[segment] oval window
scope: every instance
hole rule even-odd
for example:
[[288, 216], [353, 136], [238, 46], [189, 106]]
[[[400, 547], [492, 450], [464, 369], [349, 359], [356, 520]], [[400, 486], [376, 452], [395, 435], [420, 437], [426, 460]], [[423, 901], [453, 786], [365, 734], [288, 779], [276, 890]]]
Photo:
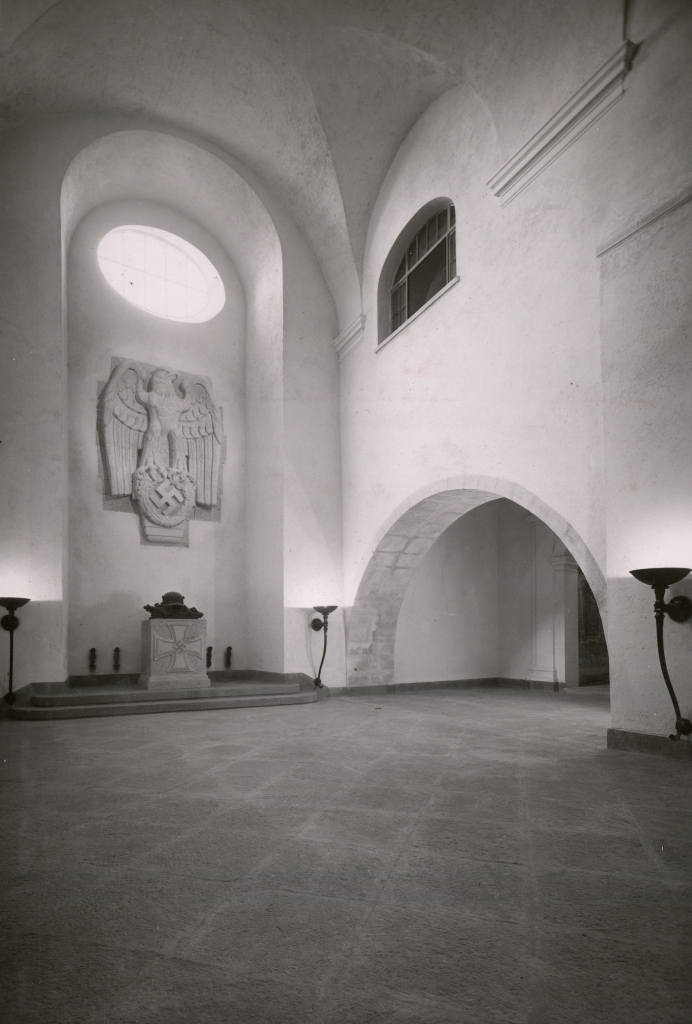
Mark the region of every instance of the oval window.
[[122, 225], [108, 232], [100, 241], [97, 251], [99, 265], [107, 281], [121, 296], [134, 305], [156, 316], [178, 321], [197, 323], [209, 320], [218, 314], [225, 304], [225, 290], [218, 271], [201, 251], [181, 237], [157, 228], [138, 225]]

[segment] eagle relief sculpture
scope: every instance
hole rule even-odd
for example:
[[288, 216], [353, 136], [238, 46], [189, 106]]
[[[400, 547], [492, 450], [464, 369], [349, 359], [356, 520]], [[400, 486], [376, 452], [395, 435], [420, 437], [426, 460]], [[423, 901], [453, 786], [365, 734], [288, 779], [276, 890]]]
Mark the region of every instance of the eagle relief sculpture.
[[106, 457], [109, 489], [112, 497], [132, 496], [137, 502], [142, 516], [145, 536], [149, 542], [184, 544], [186, 524], [197, 505], [209, 508], [218, 504], [219, 476], [223, 447], [222, 414], [214, 400], [209, 378], [185, 373], [172, 373], [161, 367], [152, 370], [133, 360], [117, 359], [100, 400], [100, 426]]

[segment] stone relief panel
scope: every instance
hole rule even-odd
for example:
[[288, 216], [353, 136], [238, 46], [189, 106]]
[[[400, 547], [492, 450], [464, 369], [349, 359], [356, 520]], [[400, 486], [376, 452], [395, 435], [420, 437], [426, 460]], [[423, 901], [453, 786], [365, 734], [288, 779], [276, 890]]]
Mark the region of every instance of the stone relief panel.
[[[122, 358], [112, 360], [111, 376], [101, 391], [98, 404], [98, 430], [108, 507], [118, 510], [138, 512], [141, 518], [145, 543], [186, 544], [189, 520], [199, 511], [219, 512], [221, 467], [225, 447], [221, 411], [215, 401], [210, 378], [153, 366]], [[203, 518], [219, 518], [212, 514]]]

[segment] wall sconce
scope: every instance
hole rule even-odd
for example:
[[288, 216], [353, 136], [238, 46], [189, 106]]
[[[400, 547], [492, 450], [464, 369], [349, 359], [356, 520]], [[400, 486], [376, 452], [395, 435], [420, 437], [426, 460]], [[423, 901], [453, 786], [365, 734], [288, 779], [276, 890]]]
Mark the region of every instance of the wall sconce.
[[661, 670], [676, 714], [676, 735], [670, 734], [669, 738], [675, 741], [679, 740], [681, 735], [689, 736], [692, 732], [692, 721], [682, 717], [679, 705], [667, 668], [664, 651], [663, 634], [663, 623], [666, 612], [673, 621], [681, 623], [687, 621], [692, 615], [692, 600], [682, 595], [675, 596], [668, 604], [664, 602], [665, 589], [685, 578], [692, 570], [685, 568], [652, 568], [629, 571], [636, 579], [652, 587], [655, 594], [654, 612], [656, 623], [657, 643]]
[[4, 698], [8, 704], [13, 705], [15, 701], [15, 696], [13, 692], [13, 641], [14, 633], [20, 624], [20, 622], [15, 613], [17, 609], [27, 604], [31, 600], [27, 598], [5, 597], [0, 599], [0, 605], [7, 610], [7, 614], [0, 619], [0, 626], [5, 630], [9, 632], [9, 660], [8, 691]]
[[314, 606], [314, 610], [322, 615], [323, 619], [313, 618], [310, 624], [314, 631], [324, 630], [324, 639], [323, 652], [317, 676], [314, 680], [314, 685], [319, 688], [324, 687], [320, 677], [326, 654], [327, 646], [328, 620], [329, 614], [336, 610], [338, 606]]

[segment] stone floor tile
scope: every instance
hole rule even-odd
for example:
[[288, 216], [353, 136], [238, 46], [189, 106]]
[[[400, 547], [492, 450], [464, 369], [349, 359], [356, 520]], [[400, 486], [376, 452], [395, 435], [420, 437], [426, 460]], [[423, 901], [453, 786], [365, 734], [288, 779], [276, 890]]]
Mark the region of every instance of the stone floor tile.
[[15, 870], [58, 870], [64, 864], [77, 865], [92, 864], [107, 867], [125, 867], [138, 857], [180, 834], [181, 830], [178, 826], [157, 825], [143, 822], [116, 822], [106, 819], [93, 821], [67, 829], [63, 828], [43, 833], [35, 832], [27, 842], [17, 843], [9, 856]]
[[690, 878], [690, 869], [692, 865], [692, 841], [685, 841], [676, 839], [661, 841], [654, 840], [651, 844], [651, 849], [661, 860], [665, 866], [666, 870], [671, 876], [679, 881], [684, 881]]
[[528, 821], [530, 829], [541, 831], [596, 832], [604, 835], [637, 837], [638, 832], [637, 825], [632, 815], [621, 801], [617, 801], [594, 798], [590, 800], [569, 801], [539, 797], [532, 800], [528, 814]]
[[605, 835], [600, 832], [535, 831], [530, 834], [534, 864], [541, 867], [554, 867], [577, 868], [607, 871], [618, 871], [628, 873], [660, 874], [660, 867], [637, 837], [616, 835]]
[[495, 1011], [488, 1002], [480, 1005], [476, 1003], [463, 1005], [460, 1001], [450, 1001], [423, 995], [396, 992], [384, 987], [348, 990], [342, 987], [327, 997], [318, 1006], [316, 1017], [320, 1024], [422, 1024], [524, 1024], [526, 1017], [525, 1009]]
[[294, 806], [304, 806], [312, 808], [316, 808], [328, 806], [337, 799], [339, 795], [347, 786], [344, 782], [293, 779], [290, 775], [265, 784], [262, 788], [258, 799], [283, 801]]
[[359, 900], [372, 900], [379, 892], [395, 860], [396, 851], [383, 852], [362, 847], [300, 839], [286, 842], [278, 849], [270, 862], [254, 873], [250, 881], [254, 888], [274, 889]]
[[471, 785], [461, 789], [437, 789], [433, 790], [426, 808], [426, 813], [470, 821], [497, 820], [504, 822], [518, 822], [522, 814], [521, 794], [513, 788], [507, 791], [504, 782], [494, 788], [485, 787], [478, 791]]
[[419, 812], [428, 804], [430, 797], [426, 790], [408, 789], [401, 787], [390, 787], [358, 783], [344, 788], [335, 799], [335, 803], [342, 807], [354, 807], [371, 810], [400, 811], [414, 813]]
[[266, 977], [260, 982], [256, 978], [181, 959], [158, 958], [141, 972], [140, 977], [118, 998], [111, 1000], [106, 1009], [83, 1019], [82, 1024], [163, 1024], [277, 1024], [313, 1024], [315, 1001], [311, 986], [306, 986], [299, 980], [288, 982]]
[[[508, 922], [472, 920], [436, 909], [406, 908], [381, 905], [374, 910], [362, 932], [343, 980], [345, 987], [367, 990], [384, 986], [394, 993], [456, 1001], [462, 1008], [479, 1007], [491, 1003], [495, 1013], [514, 1014], [526, 1000], [529, 977], [529, 964], [526, 951], [527, 931], [523, 926]], [[500, 976], [503, 984], [496, 984]]]
[[551, 926], [600, 932], [611, 935], [616, 939], [656, 946], [692, 940], [692, 892], [649, 876], [616, 874], [611, 872], [552, 869], [536, 873], [534, 877], [535, 903], [537, 914]]
[[379, 903], [403, 906], [422, 906], [457, 907], [459, 913], [497, 920], [523, 921], [529, 911], [528, 889], [529, 885], [526, 868], [522, 865], [508, 864], [432, 855], [427, 851], [410, 851], [397, 862], [379, 898]]
[[671, 1021], [680, 1024], [689, 1020], [689, 1003], [692, 996], [692, 983], [689, 972], [689, 947], [654, 951], [636, 944], [613, 941], [611, 936], [548, 929], [542, 933], [536, 952], [538, 964], [534, 980], [534, 994], [529, 1024], [548, 1024], [557, 1021], [561, 1024], [580, 1024], [584, 1021], [619, 1024], [635, 1020], [655, 1024]]
[[140, 953], [103, 947], [88, 942], [67, 942], [61, 938], [37, 935], [20, 937], [17, 941], [4, 944], [0, 952], [0, 1018], [8, 1024], [80, 1024], [92, 1014], [104, 1021], [104, 1008], [117, 993], [136, 981], [146, 967], [149, 960]]
[[87, 933], [97, 945], [121, 949], [162, 952], [201, 921], [224, 897], [227, 888], [216, 881], [187, 878], [182, 886], [179, 877], [140, 872], [122, 872], [102, 878], [98, 885], [86, 886], [81, 894], [64, 907], [59, 917], [46, 928], [47, 932], [77, 941]]
[[259, 796], [254, 799], [247, 797], [231, 806], [217, 812], [209, 823], [209, 827], [215, 830], [228, 830], [237, 834], [257, 835], [269, 833], [292, 834], [299, 832], [306, 827], [319, 812], [306, 807], [296, 806], [276, 800], [263, 800], [260, 792]]
[[282, 838], [281, 832], [256, 834], [236, 833], [229, 829], [204, 828], [191, 830], [167, 843], [159, 846], [156, 850], [140, 858], [137, 863], [137, 869], [167, 873], [174, 876], [191, 877], [231, 882], [244, 878], [251, 871], [263, 863], [265, 859], [274, 853]]
[[301, 833], [301, 838], [386, 850], [393, 850], [401, 846], [410, 833], [416, 821], [416, 817], [410, 814], [388, 810], [379, 812], [359, 809], [335, 808], [321, 811], [313, 816]]
[[525, 844], [520, 830], [515, 824], [489, 820], [468, 822], [462, 819], [431, 815], [426, 813], [420, 819], [412, 831], [410, 843], [412, 848], [427, 851], [433, 854], [450, 855], [479, 860], [519, 863], [525, 858]]
[[340, 968], [356, 930], [370, 912], [370, 904], [360, 901], [280, 891], [237, 892], [216, 909], [195, 932], [177, 946], [176, 956], [252, 975], [260, 982], [263, 977], [312, 980], [318, 986], [329, 972]]

